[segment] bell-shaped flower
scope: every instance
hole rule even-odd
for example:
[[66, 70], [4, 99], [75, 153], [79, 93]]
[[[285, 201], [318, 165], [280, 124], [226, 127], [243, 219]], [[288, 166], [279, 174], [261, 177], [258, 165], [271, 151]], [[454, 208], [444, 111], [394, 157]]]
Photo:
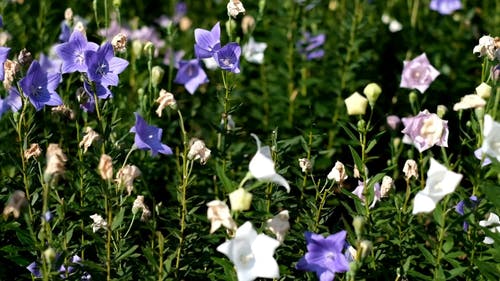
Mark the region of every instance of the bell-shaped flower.
[[404, 66], [401, 79], [400, 86], [402, 88], [416, 89], [422, 93], [424, 93], [430, 85], [436, 78], [440, 74], [430, 63], [425, 53], [424, 53], [410, 61], [404, 61]]
[[118, 75], [127, 67], [129, 63], [124, 59], [115, 56], [111, 43], [107, 42], [95, 51], [89, 50], [85, 52], [85, 62], [88, 68], [87, 73], [89, 80], [100, 84], [105, 87], [110, 86], [117, 86], [119, 81]]
[[238, 43], [233, 42], [227, 44], [214, 53], [213, 57], [221, 69], [235, 73], [241, 72], [239, 68], [240, 62], [241, 49]]
[[[369, 208], [373, 208], [377, 202], [381, 200], [381, 186], [378, 182], [373, 185], [374, 198], [369, 207]], [[364, 182], [360, 181], [358, 181], [358, 185], [352, 193], [356, 195], [363, 203], [364, 204], [366, 200], [364, 195], [364, 191], [365, 187]]]
[[449, 170], [443, 165], [438, 162], [432, 157], [430, 160], [430, 166], [427, 175], [426, 185], [425, 188], [417, 193], [414, 199], [413, 214], [422, 213], [428, 213], [433, 211], [440, 200], [445, 196], [453, 192], [460, 182], [462, 178], [462, 175]]
[[[479, 222], [480, 226], [485, 227], [489, 227], [489, 230], [494, 233], [500, 233], [500, 220], [498, 216], [494, 213], [490, 213], [488, 216], [487, 220], [482, 220]], [[483, 241], [484, 243], [489, 244], [493, 244], [494, 240], [490, 237], [486, 236]]]
[[290, 188], [288, 183], [285, 178], [278, 174], [275, 169], [275, 165], [272, 159], [271, 154], [270, 147], [268, 146], [261, 147], [261, 143], [259, 139], [255, 134], [251, 134], [257, 143], [257, 153], [254, 155], [249, 164], [249, 171], [252, 176], [257, 179], [263, 181], [267, 181], [275, 183], [282, 186], [286, 188], [287, 192], [290, 192]]
[[198, 59], [208, 58], [213, 56], [214, 52], [215, 52], [221, 48], [220, 39], [220, 24], [221, 23], [217, 22], [210, 31], [203, 29], [198, 28], [194, 30], [195, 38], [195, 43], [194, 47], [195, 53]]
[[324, 44], [327, 36], [323, 33], [313, 36], [308, 32], [304, 32], [301, 39], [296, 43], [296, 48], [298, 52], [302, 55], [308, 60], [318, 59], [323, 57], [325, 53], [322, 47]]
[[10, 48], [6, 47], [0, 47], [0, 81], [3, 81], [4, 79], [4, 64], [7, 59]]
[[[472, 195], [466, 200], [462, 200], [456, 205], [455, 210], [456, 212], [462, 216], [464, 216], [466, 212], [466, 210], [469, 211], [477, 207], [478, 203], [478, 199], [477, 196]], [[463, 224], [463, 231], [467, 231], [469, 226], [468, 222], [464, 221]]]
[[500, 161], [500, 123], [493, 120], [492, 116], [488, 114], [484, 115], [483, 137], [483, 142], [481, 148], [482, 152], [494, 159], [495, 157], [497, 161]]
[[181, 60], [179, 63], [179, 68], [176, 76], [174, 82], [178, 84], [183, 84], [186, 89], [190, 94], [194, 94], [197, 88], [202, 84], [209, 82], [209, 81], [205, 72], [197, 59], [187, 60]]
[[466, 95], [461, 98], [460, 102], [454, 104], [453, 109], [455, 111], [474, 108], [482, 108], [486, 105], [486, 101], [480, 96], [476, 94], [469, 94], [471, 95]]
[[248, 61], [254, 63], [258, 64], [262, 64], [264, 60], [264, 52], [268, 45], [264, 42], [256, 42], [253, 37], [250, 37], [247, 43], [243, 45], [242, 50], [244, 58]]
[[346, 173], [344, 164], [337, 160], [334, 166], [327, 176], [328, 181], [329, 180], [333, 180], [340, 185], [344, 184], [343, 183], [348, 177], [347, 173]]
[[62, 59], [62, 64], [61, 73], [71, 73], [77, 71], [82, 73], [87, 72], [88, 68], [85, 59], [85, 52], [90, 51], [96, 51], [99, 47], [96, 43], [88, 42], [87, 39], [83, 33], [77, 30], [75, 30], [71, 35], [68, 41], [64, 43], [60, 44], [55, 47], [55, 51], [58, 56]]
[[305, 232], [305, 237], [307, 245], [307, 252], [299, 261], [295, 267], [299, 270], [303, 270], [316, 272], [317, 276], [320, 281], [333, 281], [336, 273], [345, 272], [349, 270], [349, 264], [346, 256], [342, 252], [346, 243], [346, 231], [342, 230], [325, 238], [321, 235], [310, 232]]
[[252, 281], [259, 277], [264, 278], [279, 278], [279, 268], [277, 263], [273, 256], [276, 249], [280, 244], [277, 240], [270, 237], [264, 234], [257, 234], [250, 222], [246, 222], [238, 228], [233, 239], [228, 240], [217, 247], [217, 251], [226, 255], [234, 264], [237, 273], [238, 281]]
[[21, 79], [19, 83], [24, 93], [29, 99], [37, 111], [41, 110], [45, 105], [56, 106], [63, 104], [62, 100], [55, 90], [58, 86], [61, 80], [61, 74], [57, 73], [48, 73], [41, 68], [39, 63], [35, 59], [31, 64], [25, 77]]
[[437, 114], [429, 113], [426, 109], [414, 117], [402, 118], [402, 121], [405, 127], [402, 131], [405, 135], [403, 142], [410, 144], [412, 144], [421, 152], [430, 148], [435, 145], [446, 147], [448, 146], [448, 136], [449, 132], [448, 127], [448, 121], [440, 119]]
[[269, 230], [276, 235], [276, 239], [281, 243], [283, 243], [286, 234], [290, 228], [289, 218], [289, 214], [288, 210], [283, 210], [278, 214], [271, 219], [268, 219], [266, 223]]
[[453, 12], [462, 8], [462, 4], [460, 0], [432, 0], [430, 3], [430, 9], [438, 12], [443, 15], [449, 15], [453, 13]]
[[152, 156], [156, 156], [159, 153], [163, 154], [168, 155], [173, 153], [171, 148], [161, 142], [162, 133], [162, 129], [155, 126], [148, 125], [144, 119], [137, 113], [135, 113], [136, 121], [135, 125], [131, 128], [130, 132], [135, 133], [134, 145], [138, 148], [142, 150], [151, 150]]

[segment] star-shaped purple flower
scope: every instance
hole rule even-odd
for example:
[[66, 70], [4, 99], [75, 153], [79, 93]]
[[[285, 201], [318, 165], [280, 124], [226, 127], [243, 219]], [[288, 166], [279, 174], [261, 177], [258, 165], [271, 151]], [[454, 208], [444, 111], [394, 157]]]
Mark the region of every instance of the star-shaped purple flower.
[[62, 73], [83, 72], [81, 73], [87, 72], [87, 65], [85, 59], [85, 52], [90, 51], [96, 51], [99, 47], [96, 43], [88, 42], [84, 34], [76, 30], [71, 35], [68, 41], [60, 44], [55, 47], [56, 54], [62, 59]]
[[[464, 216], [465, 212], [465, 209], [463, 208], [467, 208], [469, 210], [473, 210], [478, 204], [478, 200], [477, 196], [471, 195], [468, 200], [462, 200], [456, 205], [455, 210], [456, 212], [462, 216]], [[469, 225], [465, 220], [463, 223], [463, 230], [466, 231], [468, 230]]]
[[8, 54], [10, 50], [10, 48], [6, 47], [0, 47], [0, 80], [3, 81], [4, 79], [4, 63], [6, 60], [8, 56]]
[[16, 112], [22, 107], [22, 101], [20, 96], [16, 88], [15, 87], [11, 87], [9, 91], [9, 95], [4, 99], [0, 99], [0, 117], [9, 110], [13, 110], [11, 111]]
[[240, 61], [239, 61], [241, 53], [241, 48], [238, 43], [233, 42], [227, 44], [223, 47], [214, 53], [213, 57], [221, 69], [235, 73], [239, 73], [240, 71], [239, 67]]
[[26, 267], [32, 274], [35, 278], [42, 278], [42, 275], [40, 269], [37, 264], [36, 262], [33, 262]]
[[449, 15], [453, 13], [455, 11], [462, 8], [462, 4], [460, 0], [432, 0], [430, 3], [430, 9], [438, 12], [443, 15]]
[[115, 57], [112, 45], [108, 41], [96, 51], [85, 51], [85, 62], [88, 67], [87, 73], [89, 80], [100, 84], [105, 87], [110, 86], [117, 86], [119, 81], [118, 74], [124, 71], [124, 70], [129, 64], [127, 60], [121, 58]]
[[335, 278], [335, 273], [345, 272], [349, 270], [349, 264], [346, 257], [342, 251], [346, 242], [346, 231], [344, 230], [331, 235], [325, 238], [321, 235], [310, 232], [305, 232], [305, 237], [307, 244], [307, 248], [308, 252], [300, 259], [296, 266], [296, 269], [316, 272], [317, 275], [320, 281], [331, 281]]
[[320, 58], [324, 56], [324, 50], [320, 48], [323, 46], [326, 39], [326, 34], [320, 34], [313, 36], [308, 32], [303, 32], [303, 38], [297, 42], [296, 47], [298, 52], [306, 57], [306, 60], [311, 60]]
[[209, 81], [205, 72], [196, 58], [191, 60], [181, 60], [179, 63], [179, 68], [176, 76], [174, 82], [178, 84], [183, 84], [187, 91], [192, 95], [200, 85], [208, 82]]
[[404, 61], [404, 66], [401, 79], [400, 86], [403, 88], [416, 89], [422, 93], [424, 93], [430, 85], [436, 78], [440, 73], [430, 63], [425, 53], [424, 53], [410, 61]]
[[168, 155], [173, 153], [171, 148], [161, 142], [162, 133], [162, 129], [155, 126], [151, 126], [147, 124], [145, 120], [136, 112], [135, 114], [136, 120], [135, 125], [131, 128], [130, 132], [135, 133], [135, 141], [134, 145], [139, 149], [144, 150], [151, 150], [152, 156], [155, 156], [159, 153], [163, 154]]
[[29, 99], [37, 111], [41, 110], [45, 105], [56, 106], [60, 105], [63, 103], [61, 98], [55, 90], [61, 81], [61, 74], [57, 73], [48, 73], [42, 69], [38, 61], [34, 60], [31, 64], [25, 77], [21, 79], [19, 83], [24, 93]]
[[220, 39], [220, 24], [218, 21], [210, 31], [199, 28], [195, 29], [195, 46], [194, 44], [195, 53], [198, 59], [208, 58], [212, 57], [214, 53], [221, 48]]

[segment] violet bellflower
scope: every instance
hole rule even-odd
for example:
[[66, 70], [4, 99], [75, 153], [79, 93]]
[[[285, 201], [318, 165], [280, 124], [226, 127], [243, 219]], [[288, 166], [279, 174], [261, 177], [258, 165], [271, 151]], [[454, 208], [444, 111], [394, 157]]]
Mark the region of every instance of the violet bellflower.
[[85, 59], [85, 52], [90, 51], [96, 51], [99, 47], [96, 43], [88, 42], [86, 37], [81, 31], [75, 30], [71, 35], [68, 41], [60, 44], [55, 47], [55, 51], [58, 56], [62, 59], [62, 66], [61, 73], [83, 72], [81, 73], [87, 72], [87, 65]]
[[[455, 210], [456, 212], [462, 216], [466, 215], [465, 214], [465, 209], [470, 210], [474, 209], [477, 205], [478, 203], [478, 199], [476, 196], [472, 195], [473, 196], [470, 196], [468, 200], [462, 200], [456, 205]], [[469, 225], [465, 220], [463, 223], [463, 230], [466, 231], [468, 230]]]
[[449, 133], [448, 126], [448, 121], [442, 119], [435, 113], [430, 113], [426, 110], [420, 112], [417, 116], [412, 117], [402, 118], [402, 121], [405, 127], [402, 131], [405, 135], [403, 139], [403, 143], [412, 144], [421, 152], [430, 148], [435, 145], [446, 147], [448, 146], [448, 137]]
[[55, 90], [61, 81], [61, 74], [57, 73], [48, 73], [43, 70], [35, 59], [31, 64], [25, 77], [21, 79], [19, 83], [24, 93], [29, 99], [37, 111], [41, 110], [45, 105], [56, 106], [60, 105], [63, 103], [61, 98]]
[[124, 71], [124, 70], [129, 64], [127, 60], [121, 58], [115, 57], [112, 45], [108, 41], [105, 44], [101, 46], [95, 51], [90, 50], [85, 52], [85, 62], [88, 67], [87, 73], [89, 80], [98, 83], [105, 87], [110, 86], [117, 86], [119, 81], [118, 74]]
[[195, 36], [195, 43], [194, 47], [195, 53], [198, 59], [209, 58], [213, 56], [215, 52], [221, 48], [220, 39], [220, 24], [221, 23], [217, 22], [210, 31], [204, 29], [198, 28], [194, 30]]
[[6, 47], [0, 47], [0, 80], [3, 81], [4, 79], [4, 63], [6, 60], [8, 56], [8, 54], [10, 50], [10, 48]]
[[39, 267], [38, 266], [36, 262], [32, 262], [26, 267], [31, 273], [35, 278], [42, 278], [42, 275]]
[[241, 48], [238, 43], [232, 42], [227, 44], [215, 52], [213, 56], [215, 60], [221, 69], [235, 73], [239, 73], [240, 71], [239, 66], [240, 62], [239, 61], [241, 53]]
[[430, 63], [425, 53], [424, 53], [410, 61], [404, 61], [404, 65], [401, 78], [400, 87], [403, 88], [416, 89], [422, 93], [424, 93], [440, 73]]
[[308, 32], [303, 32], [303, 38], [296, 43], [296, 47], [298, 52], [304, 56], [305, 56], [306, 60], [310, 60], [322, 58], [324, 55], [324, 50], [321, 48], [324, 44], [326, 37], [324, 33], [313, 36]]
[[11, 87], [9, 91], [9, 95], [4, 99], [0, 99], [0, 117], [9, 110], [16, 112], [22, 107], [22, 101], [18, 91], [17, 91], [16, 87]]
[[186, 89], [190, 94], [194, 94], [199, 85], [206, 83], [209, 81], [205, 72], [196, 58], [191, 60], [181, 60], [179, 63], [179, 68], [175, 78], [174, 82], [178, 84], [183, 84]]
[[462, 4], [460, 0], [432, 0], [430, 3], [430, 9], [438, 12], [443, 15], [449, 15], [453, 13], [453, 12], [462, 8]]
[[298, 262], [296, 266], [298, 270], [315, 271], [320, 281], [333, 281], [336, 273], [345, 272], [349, 270], [349, 264], [347, 259], [343, 252], [342, 252], [346, 243], [346, 231], [342, 230], [325, 238], [321, 235], [310, 232], [305, 232], [305, 237], [307, 245], [307, 252]]
[[130, 132], [135, 133], [135, 140], [134, 144], [138, 149], [145, 150], [151, 150], [152, 156], [156, 156], [159, 153], [163, 154], [168, 155], [173, 153], [171, 148], [161, 142], [162, 133], [162, 129], [155, 126], [148, 125], [144, 119], [136, 112], [135, 114], [136, 120], [135, 125], [131, 128]]

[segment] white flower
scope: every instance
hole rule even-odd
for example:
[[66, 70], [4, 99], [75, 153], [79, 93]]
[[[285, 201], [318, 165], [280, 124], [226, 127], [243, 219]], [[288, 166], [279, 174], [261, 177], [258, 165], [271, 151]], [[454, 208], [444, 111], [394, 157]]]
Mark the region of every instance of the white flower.
[[341, 185], [342, 185], [343, 181], [347, 179], [348, 177], [346, 173], [345, 172], [345, 168], [344, 164], [337, 160], [334, 166], [327, 176], [328, 180], [333, 180]]
[[493, 120], [493, 119], [490, 115], [486, 114], [484, 118], [483, 139], [482, 148], [481, 146], [482, 152], [486, 154], [492, 158], [496, 158], [500, 162], [500, 123]]
[[484, 107], [486, 105], [486, 101], [480, 96], [476, 94], [469, 94], [471, 95], [466, 95], [461, 98], [460, 102], [456, 103], [453, 107], [453, 110], [456, 111], [465, 109], [476, 108]]
[[235, 231], [238, 227], [231, 216], [229, 209], [226, 203], [222, 201], [218, 200], [214, 200], [206, 204], [208, 208], [207, 211], [207, 217], [211, 222], [211, 226], [210, 233], [215, 232], [221, 225], [227, 228], [227, 229]]
[[493, 37], [487, 35], [480, 37], [478, 45], [474, 46], [473, 53], [479, 53], [480, 58], [481, 57], [485, 55], [491, 60], [494, 60], [495, 56], [495, 41]]
[[487, 84], [483, 82], [480, 85], [475, 88], [476, 93], [482, 98], [484, 99], [488, 99], [491, 95], [492, 87]]
[[92, 224], [93, 231], [94, 233], [100, 229], [102, 229], [100, 228], [106, 229], [107, 225], [107, 222], [103, 219], [101, 215], [95, 214], [93, 215], [91, 215], [90, 218], [92, 218], [94, 222]]
[[257, 143], [257, 152], [251, 160], [249, 164], [249, 171], [253, 177], [261, 181], [269, 181], [277, 184], [282, 186], [286, 188], [287, 192], [290, 192], [290, 188], [288, 183], [285, 178], [275, 172], [275, 165], [271, 157], [270, 147], [268, 146], [261, 147], [261, 143], [259, 139], [255, 134], [251, 134], [252, 137], [254, 137]]
[[364, 115], [366, 111], [366, 108], [368, 103], [368, 99], [361, 95], [357, 92], [354, 92], [354, 93], [344, 100], [344, 101], [346, 105], [348, 115]]
[[266, 223], [267, 223], [267, 227], [270, 231], [276, 235], [277, 240], [281, 243], [283, 243], [286, 234], [290, 228], [289, 218], [289, 214], [288, 210], [283, 210], [278, 214], [271, 219], [268, 219]]
[[392, 19], [389, 24], [389, 31], [393, 33], [397, 32], [403, 29], [403, 27], [401, 23], [397, 20], [396, 19]]
[[241, 187], [239, 187], [239, 188], [229, 194], [229, 198], [231, 206], [231, 210], [234, 211], [245, 211], [249, 209], [251, 205], [252, 198], [252, 194]]
[[206, 58], [202, 59], [203, 63], [205, 64], [206, 68], [210, 70], [214, 70], [218, 68], [218, 64], [213, 57], [209, 57], [211, 58]]
[[247, 61], [258, 64], [262, 64], [264, 59], [264, 52], [268, 45], [264, 42], [256, 42], [253, 37], [250, 37], [248, 41], [244, 46], [243, 44], [242, 51], [243, 55]]
[[422, 212], [427, 213], [431, 212], [435, 209], [436, 205], [444, 196], [453, 192], [460, 182], [462, 178], [462, 175], [451, 171], [431, 157], [430, 162], [430, 166], [427, 175], [426, 185], [424, 189], [418, 192], [414, 200], [413, 214], [422, 213]]
[[[487, 219], [488, 220], [482, 220], [479, 222], [480, 226], [485, 227], [492, 226], [489, 230], [494, 233], [496, 233], [500, 232], [500, 221], [499, 216], [493, 213], [490, 213]], [[490, 237], [486, 236], [483, 241], [484, 243], [489, 244], [493, 244], [494, 240]]]
[[280, 242], [264, 234], [257, 234], [250, 222], [246, 222], [236, 230], [236, 234], [234, 238], [225, 242], [217, 247], [217, 251], [226, 255], [234, 264], [237, 273], [238, 281], [252, 281], [258, 277], [267, 278], [279, 278], [279, 268], [277, 262], [273, 257], [275, 249], [279, 246]]

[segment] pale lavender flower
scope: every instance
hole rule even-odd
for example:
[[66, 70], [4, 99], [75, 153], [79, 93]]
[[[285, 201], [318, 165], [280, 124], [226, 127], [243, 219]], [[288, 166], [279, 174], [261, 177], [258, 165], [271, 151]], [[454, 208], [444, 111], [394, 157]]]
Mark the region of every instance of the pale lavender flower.
[[483, 149], [479, 148], [474, 151], [474, 156], [478, 159], [482, 161], [482, 162], [481, 166], [483, 167], [488, 165], [492, 163], [491, 159], [488, 157], [486, 155], [482, 150]]
[[396, 130], [399, 126], [401, 122], [401, 120], [398, 116], [394, 115], [390, 115], [386, 117], [386, 121], [388, 126], [393, 130]]
[[452, 13], [457, 10], [462, 8], [462, 4], [460, 0], [432, 0], [430, 3], [430, 9], [438, 12], [443, 15], [448, 15]]
[[303, 38], [297, 42], [296, 46], [297, 50], [300, 54], [304, 55], [307, 60], [319, 59], [324, 56], [324, 50], [320, 48], [323, 46], [326, 39], [326, 35], [322, 33], [315, 36], [313, 36], [308, 32], [303, 32]]
[[179, 63], [179, 68], [176, 76], [174, 82], [178, 84], [183, 84], [186, 89], [190, 94], [194, 94], [199, 85], [209, 82], [209, 81], [205, 72], [196, 58], [191, 60], [181, 60]]
[[305, 232], [305, 237], [307, 245], [307, 253], [297, 262], [296, 269], [301, 270], [312, 271], [316, 273], [319, 280], [322, 281], [332, 281], [337, 273], [345, 272], [349, 270], [349, 264], [347, 258], [342, 252], [346, 243], [346, 231], [342, 230], [325, 238], [321, 235], [310, 232]]
[[[375, 183], [373, 187], [374, 191], [374, 197], [372, 202], [369, 208], [373, 208], [377, 202], [381, 200], [381, 187], [379, 183]], [[358, 185], [352, 193], [356, 195], [364, 204], [366, 200], [365, 197], [363, 193], [364, 189], [364, 182], [360, 181], [358, 181]]]
[[424, 53], [410, 61], [404, 61], [404, 66], [401, 79], [400, 86], [403, 88], [416, 89], [422, 93], [424, 93], [430, 85], [436, 78], [440, 74], [430, 63], [425, 53]]
[[402, 121], [405, 127], [402, 131], [405, 135], [403, 139], [403, 143], [412, 144], [421, 152], [430, 148], [435, 145], [446, 147], [448, 146], [448, 137], [449, 133], [447, 120], [442, 120], [437, 114], [429, 113], [426, 109], [414, 117], [402, 118]]
[[25, 77], [21, 79], [19, 83], [24, 93], [29, 99], [37, 111], [41, 110], [46, 105], [55, 106], [60, 105], [63, 103], [61, 98], [55, 90], [61, 80], [61, 74], [57, 73], [53, 73], [49, 74], [42, 69], [36, 60], [31, 63], [31, 64]]
[[10, 48], [6, 47], [0, 47], [0, 81], [3, 81], [4, 79], [4, 63], [7, 59]]
[[173, 51], [172, 48], [168, 48], [165, 53], [163, 61], [164, 64], [169, 66], [171, 62], [172, 58], [173, 60], [173, 65], [175, 68], [179, 68], [179, 63], [182, 59], [182, 58], [185, 54], [185, 50]]
[[220, 24], [221, 23], [217, 22], [210, 31], [200, 28], [196, 28], [194, 32], [195, 34], [195, 46], [194, 44], [195, 53], [198, 59], [209, 58], [213, 56], [215, 52], [221, 48], [220, 39]]
[[264, 52], [268, 45], [264, 42], [256, 42], [253, 37], [250, 37], [248, 41], [242, 48], [243, 55], [247, 61], [258, 64], [262, 64], [264, 59]]
[[69, 40], [71, 36], [71, 28], [66, 20], [63, 20], [60, 25], [61, 29], [61, 33], [60, 33], [58, 38], [61, 43], [65, 43], [65, 42], [69, 41]]
[[71, 73], [76, 71], [81, 72], [87, 72], [87, 66], [85, 56], [86, 51], [96, 51], [99, 47], [96, 43], [88, 42], [86, 37], [82, 32], [75, 30], [67, 42], [60, 44], [55, 47], [55, 51], [62, 60], [62, 66], [61, 73]]
[[144, 150], [151, 150], [152, 156], [156, 156], [159, 153], [163, 154], [168, 155], [173, 153], [171, 148], [161, 142], [162, 133], [162, 129], [155, 126], [148, 125], [144, 119], [137, 113], [134, 113], [136, 118], [136, 124], [131, 128], [130, 132], [135, 133], [134, 145], [139, 149]]
[[239, 61], [241, 53], [241, 49], [238, 43], [232, 42], [227, 44], [223, 47], [216, 51], [213, 55], [214, 59], [218, 64], [221, 69], [235, 73], [239, 73], [240, 71], [239, 67], [240, 61]]
[[[455, 210], [458, 213], [462, 216], [464, 216], [465, 212], [464, 206], [467, 210], [471, 210], [475, 208], [478, 204], [478, 200], [477, 196], [471, 195], [468, 200], [462, 200], [456, 205]], [[466, 231], [468, 230], [469, 225], [465, 220], [463, 223], [463, 230]]]
[[130, 34], [129, 38], [132, 40], [138, 40], [144, 43], [149, 42], [153, 43], [153, 44], [155, 48], [154, 57], [158, 56], [159, 52], [158, 50], [163, 48], [166, 44], [164, 40], [162, 40], [159, 34], [154, 27], [152, 27], [144, 26], [137, 30], [133, 30]]

